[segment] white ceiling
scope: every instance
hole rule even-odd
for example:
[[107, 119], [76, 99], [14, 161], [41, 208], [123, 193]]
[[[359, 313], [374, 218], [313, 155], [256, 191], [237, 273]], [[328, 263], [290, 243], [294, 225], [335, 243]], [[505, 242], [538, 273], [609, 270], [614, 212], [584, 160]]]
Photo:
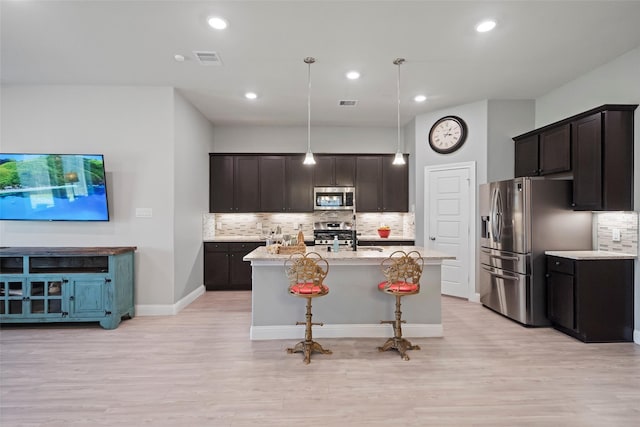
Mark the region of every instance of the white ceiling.
[[[404, 124], [415, 115], [483, 99], [533, 99], [640, 45], [640, 1], [229, 1], [101, 1], [95, 0], [65, 1], [1, 0], [1, 80], [3, 84], [143, 85], [175, 87], [215, 124], [254, 124], [307, 125], [307, 67], [302, 58], [312, 55], [318, 61], [311, 67], [312, 93], [312, 125], [351, 126], [396, 126], [396, 83], [397, 67], [391, 62], [397, 57], [407, 58], [401, 70], [401, 119]], [[201, 66], [192, 53], [197, 50], [214, 51], [222, 58], [223, 66]], [[212, 30], [205, 22], [208, 15], [223, 15], [230, 25], [223, 31]], [[498, 24], [494, 31], [480, 35], [473, 27], [484, 18], [494, 18]], [[359, 81], [348, 81], [344, 74], [354, 68], [363, 74]], [[359, 101], [356, 107], [338, 107], [338, 101], [346, 99]], [[411, 98], [420, 92], [428, 96], [428, 101], [417, 105]], [[259, 99], [249, 102], [243, 95], [248, 89], [258, 93]], [[185, 55], [185, 62], [174, 62], [175, 53]]]

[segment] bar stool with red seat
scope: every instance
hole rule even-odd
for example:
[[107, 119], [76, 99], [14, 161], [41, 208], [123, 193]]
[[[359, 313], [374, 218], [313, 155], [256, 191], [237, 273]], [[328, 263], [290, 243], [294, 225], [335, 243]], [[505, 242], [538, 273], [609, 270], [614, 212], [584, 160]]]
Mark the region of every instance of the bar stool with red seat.
[[332, 351], [325, 349], [318, 343], [312, 340], [312, 325], [322, 326], [323, 323], [312, 323], [311, 302], [313, 298], [324, 296], [329, 293], [329, 289], [323, 282], [329, 270], [329, 264], [321, 255], [315, 252], [311, 252], [304, 254], [292, 254], [285, 262], [285, 269], [289, 282], [289, 294], [307, 299], [306, 308], [306, 322], [296, 322], [296, 325], [306, 325], [305, 332], [305, 339], [296, 344], [294, 348], [288, 348], [287, 351], [290, 354], [298, 352], [303, 352], [304, 356], [304, 363], [309, 365], [312, 351], [314, 351], [326, 354], [332, 354]]
[[381, 321], [381, 323], [388, 323], [393, 324], [394, 336], [386, 341], [384, 345], [377, 348], [380, 352], [394, 349], [398, 351], [404, 360], [410, 359], [406, 352], [408, 350], [418, 350], [421, 348], [417, 345], [412, 345], [410, 341], [402, 337], [401, 323], [407, 323], [401, 319], [401, 297], [419, 293], [420, 289], [419, 281], [423, 270], [424, 260], [418, 251], [411, 251], [407, 253], [403, 251], [395, 251], [386, 259], [382, 263], [383, 273], [387, 280], [378, 284], [378, 290], [387, 294], [395, 296], [396, 302], [395, 319], [388, 321]]

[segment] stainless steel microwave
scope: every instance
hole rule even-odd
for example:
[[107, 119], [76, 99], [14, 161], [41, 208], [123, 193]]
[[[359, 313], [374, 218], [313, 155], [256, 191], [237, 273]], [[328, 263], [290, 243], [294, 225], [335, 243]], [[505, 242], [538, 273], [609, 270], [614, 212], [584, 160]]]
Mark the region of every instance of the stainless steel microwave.
[[354, 207], [354, 203], [355, 187], [314, 187], [314, 210], [352, 210]]

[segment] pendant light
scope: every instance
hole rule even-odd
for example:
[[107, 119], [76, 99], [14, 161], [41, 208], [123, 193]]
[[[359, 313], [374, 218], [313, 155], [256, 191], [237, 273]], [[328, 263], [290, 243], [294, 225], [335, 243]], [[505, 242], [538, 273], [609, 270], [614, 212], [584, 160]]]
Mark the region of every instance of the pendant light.
[[311, 64], [315, 63], [315, 58], [311, 57], [307, 57], [303, 60], [308, 66], [308, 100], [307, 104], [308, 110], [308, 127], [307, 138], [308, 142], [307, 147], [307, 151], [304, 159], [303, 164], [308, 165], [313, 165], [316, 163], [312, 152], [311, 151], [310, 125], [311, 117]]
[[404, 165], [405, 161], [404, 157], [400, 149], [400, 69], [401, 65], [405, 62], [405, 58], [396, 58], [393, 62], [394, 65], [397, 65], [397, 151], [394, 158], [393, 163], [395, 165]]

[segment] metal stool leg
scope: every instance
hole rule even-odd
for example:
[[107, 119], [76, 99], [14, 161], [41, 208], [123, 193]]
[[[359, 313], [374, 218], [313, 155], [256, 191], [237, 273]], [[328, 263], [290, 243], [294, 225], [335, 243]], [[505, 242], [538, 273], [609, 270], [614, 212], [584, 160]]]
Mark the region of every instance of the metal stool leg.
[[399, 352], [403, 360], [410, 360], [409, 356], [406, 353], [407, 350], [418, 350], [421, 348], [417, 345], [412, 345], [410, 341], [402, 337], [402, 333], [401, 324], [407, 322], [401, 320], [401, 295], [396, 295], [396, 303], [395, 320], [389, 321], [381, 321], [381, 323], [388, 323], [393, 325], [394, 333], [394, 337], [388, 339], [383, 346], [377, 348], [380, 352], [393, 349]]
[[314, 351], [324, 354], [332, 354], [332, 350], [325, 349], [318, 343], [312, 340], [312, 325], [323, 326], [323, 323], [312, 323], [311, 298], [307, 298], [306, 313], [306, 322], [296, 322], [296, 325], [306, 325], [305, 332], [305, 340], [298, 343], [292, 348], [287, 348], [287, 352], [290, 354], [298, 352], [303, 352], [304, 356], [304, 364], [310, 364], [311, 353]]

